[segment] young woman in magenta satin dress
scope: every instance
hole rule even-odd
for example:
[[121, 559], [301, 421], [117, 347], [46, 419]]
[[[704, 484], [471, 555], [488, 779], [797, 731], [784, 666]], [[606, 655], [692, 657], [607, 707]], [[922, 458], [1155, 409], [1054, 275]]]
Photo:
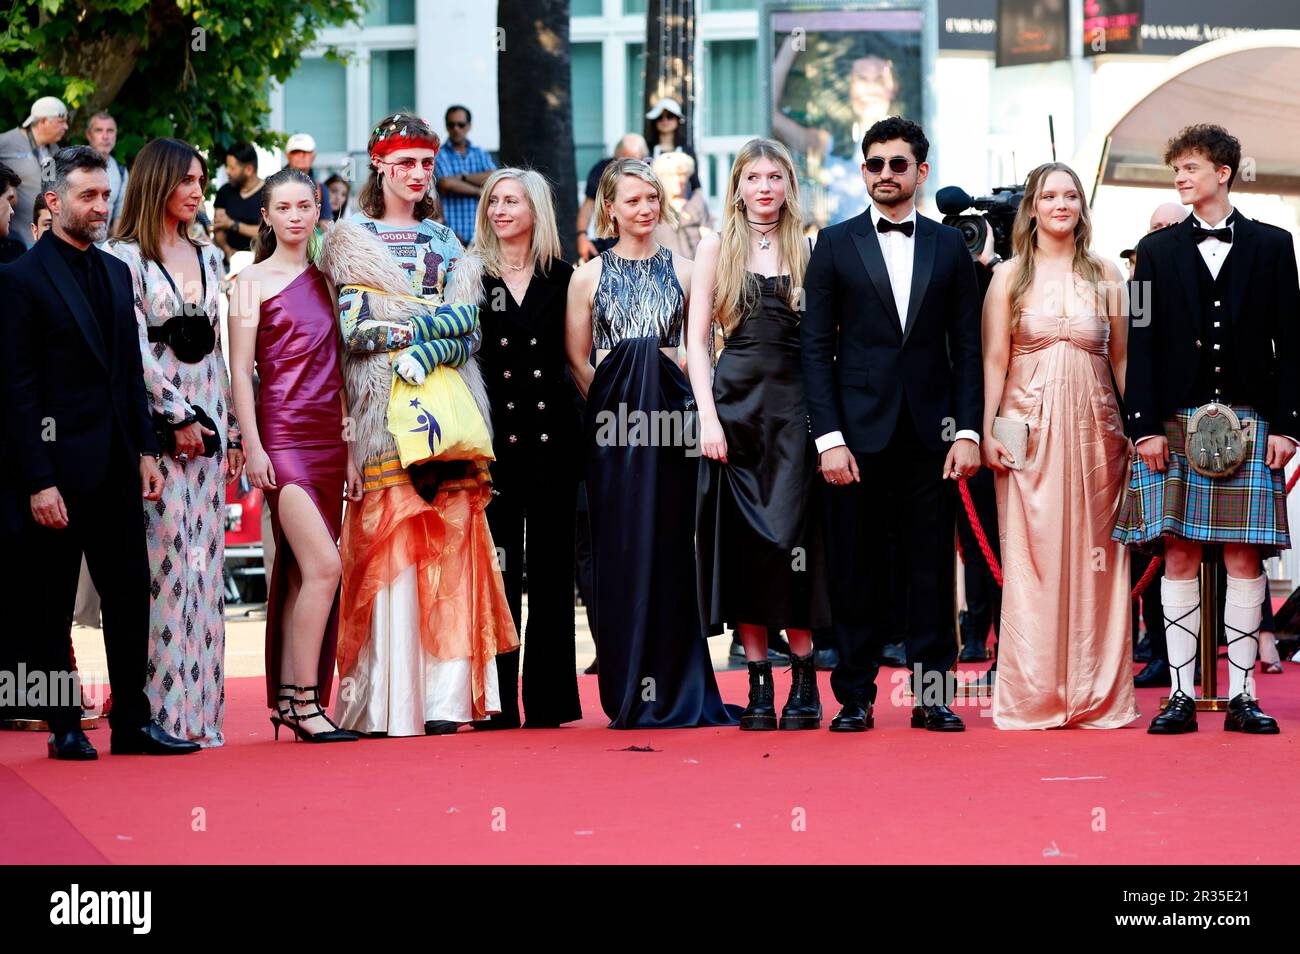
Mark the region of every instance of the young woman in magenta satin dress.
[[[229, 319], [234, 404], [245, 423], [245, 449], [250, 458], [249, 481], [264, 492], [271, 511], [277, 547], [268, 594], [266, 657], [268, 700], [277, 734], [283, 725], [299, 738], [315, 742], [354, 741], [359, 736], [337, 728], [324, 713], [333, 679], [339, 610], [338, 602], [341, 567], [338, 546], [345, 492], [353, 502], [361, 499], [361, 476], [349, 459], [343, 431], [348, 412], [343, 383], [334, 290], [308, 256], [319, 212], [314, 185], [303, 173], [288, 168], [267, 179], [255, 263], [240, 272]], [[255, 397], [252, 377], [256, 366], [260, 389]]]
[[[1122, 727], [1138, 716], [1131, 670], [1128, 553], [1111, 538], [1127, 486], [1130, 449], [1123, 430], [1115, 387], [1124, 388], [1129, 311], [1119, 270], [1090, 252], [1091, 221], [1079, 177], [1064, 163], [1048, 163], [1031, 172], [1012, 232], [1015, 257], [996, 270], [986, 297], [983, 321], [985, 396], [983, 451], [985, 463], [994, 470], [1005, 583], [993, 719], [998, 728]], [[998, 415], [1027, 423], [1029, 435], [1025, 459], [1019, 461], [992, 433]]]

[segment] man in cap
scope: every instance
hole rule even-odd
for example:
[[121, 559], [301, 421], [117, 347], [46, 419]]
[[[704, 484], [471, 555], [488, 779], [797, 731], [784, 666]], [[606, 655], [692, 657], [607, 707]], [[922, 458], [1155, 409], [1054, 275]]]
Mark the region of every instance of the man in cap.
[[[21, 178], [14, 210], [15, 218], [21, 222], [31, 221], [35, 197], [46, 190], [41, 168], [58, 150], [57, 145], [68, 128], [67, 107], [57, 97], [47, 96], [36, 99], [24, 124], [0, 135], [0, 160]], [[23, 229], [13, 230], [13, 236], [29, 248], [32, 243]]]
[[311, 135], [304, 133], [297, 133], [290, 136], [286, 144], [287, 166], [306, 173], [316, 183], [320, 208], [319, 226], [323, 229], [332, 223], [333, 217], [331, 203], [328, 189], [324, 188], [315, 174], [313, 166], [316, 154], [316, 143]]

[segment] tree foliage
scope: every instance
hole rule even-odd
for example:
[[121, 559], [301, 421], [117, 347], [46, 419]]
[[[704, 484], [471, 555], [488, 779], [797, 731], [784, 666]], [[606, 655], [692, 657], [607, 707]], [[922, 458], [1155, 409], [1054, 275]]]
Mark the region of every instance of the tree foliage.
[[323, 28], [360, 21], [368, 0], [26, 0], [8, 0], [9, 8], [0, 14], [0, 130], [21, 124], [36, 97], [56, 95], [69, 106], [70, 131], [64, 142], [76, 141], [93, 112], [109, 107], [119, 124], [118, 159], [130, 159], [148, 139], [171, 135], [219, 153], [239, 139], [267, 146], [278, 144], [279, 136], [267, 129], [269, 80], [286, 81]]

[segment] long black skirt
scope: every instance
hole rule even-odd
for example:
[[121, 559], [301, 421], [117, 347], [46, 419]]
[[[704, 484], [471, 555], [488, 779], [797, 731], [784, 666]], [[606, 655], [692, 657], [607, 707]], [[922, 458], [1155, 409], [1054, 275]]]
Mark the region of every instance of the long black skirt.
[[694, 539], [695, 494], [698, 474], [698, 448], [694, 436], [694, 403], [688, 382], [676, 364], [660, 351], [657, 338], [636, 338], [619, 342], [599, 364], [587, 399], [587, 480], [592, 541], [595, 637], [598, 649], [600, 700], [613, 728], [666, 728], [736, 724], [736, 709], [724, 705], [719, 695], [697, 604]]

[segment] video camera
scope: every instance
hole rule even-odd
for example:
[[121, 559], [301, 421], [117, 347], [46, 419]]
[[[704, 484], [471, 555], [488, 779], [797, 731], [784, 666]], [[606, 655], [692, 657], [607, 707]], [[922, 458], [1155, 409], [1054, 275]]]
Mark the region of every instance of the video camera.
[[[1019, 186], [995, 187], [990, 196], [973, 198], [960, 187], [949, 186], [939, 189], [935, 199], [939, 210], [944, 214], [943, 223], [959, 229], [972, 256], [978, 256], [983, 250], [988, 230], [992, 229], [995, 252], [1004, 259], [1012, 257], [1011, 235], [1013, 223], [1024, 194], [1023, 188]], [[968, 209], [976, 209], [974, 214], [966, 214]]]

